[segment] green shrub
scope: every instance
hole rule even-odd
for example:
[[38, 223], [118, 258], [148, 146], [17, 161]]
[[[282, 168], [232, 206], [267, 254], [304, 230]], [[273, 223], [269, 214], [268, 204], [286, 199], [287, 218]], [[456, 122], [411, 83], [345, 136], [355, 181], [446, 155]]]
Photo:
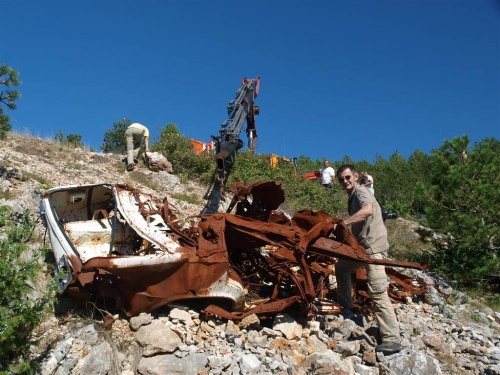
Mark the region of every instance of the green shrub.
[[190, 141], [180, 133], [175, 124], [168, 123], [165, 128], [161, 129], [159, 141], [152, 144], [151, 150], [162, 153], [172, 164], [172, 168], [177, 175], [183, 174], [189, 178], [194, 178], [208, 184], [212, 179], [214, 175], [216, 166], [213, 154], [202, 154], [198, 155], [194, 152], [193, 147]]
[[324, 211], [333, 216], [340, 216], [345, 215], [346, 198], [346, 194], [337, 187], [336, 189], [326, 189], [320, 185], [319, 180], [308, 180], [298, 173], [297, 169], [290, 163], [286, 163], [280, 160], [276, 168], [272, 168], [268, 156], [263, 154], [256, 155], [248, 150], [237, 153], [236, 161], [229, 179], [228, 186], [235, 180], [249, 185], [264, 180], [279, 180], [283, 181], [282, 187], [285, 193], [285, 202], [281, 208], [290, 215], [294, 214], [296, 211], [306, 209], [316, 211]]
[[[19, 86], [21, 83], [19, 79], [19, 73], [10, 67], [3, 63], [0, 67], [0, 86], [4, 86], [6, 88], [5, 91], [0, 91], [0, 104], [4, 105], [8, 108], [12, 110], [16, 109], [17, 106], [16, 101], [22, 96], [18, 91], [11, 88], [13, 86]], [[3, 112], [3, 107], [0, 106], [0, 139], [5, 139], [7, 132], [11, 131], [10, 117]]]
[[72, 133], [65, 137], [62, 131], [60, 130], [59, 130], [54, 137], [54, 141], [55, 141], [62, 145], [68, 145], [75, 148], [82, 148], [83, 150], [84, 146], [82, 142], [81, 143], [82, 135]]
[[[33, 285], [37, 285], [43, 271], [41, 262], [47, 250], [46, 248], [40, 248], [27, 258], [29, 254], [27, 244], [34, 224], [27, 211], [18, 222], [14, 222], [9, 216], [9, 208], [1, 205], [0, 210], [0, 371], [7, 371], [17, 373], [29, 373], [32, 366], [26, 358], [28, 347], [32, 344], [28, 339], [30, 333], [41, 320], [53, 302], [54, 293], [50, 291], [37, 299], [28, 297], [33, 293]], [[17, 357], [16, 363], [12, 364]]]
[[132, 124], [131, 120], [127, 118], [124, 118], [120, 120], [113, 123], [113, 129], [106, 130], [101, 148], [105, 153], [111, 153], [122, 154], [126, 152], [126, 147], [125, 133], [128, 127]]
[[498, 214], [500, 198], [500, 191], [498, 187], [500, 180], [498, 172], [500, 168], [500, 141], [489, 137], [469, 148], [470, 141], [466, 135], [445, 141], [442, 147], [432, 152], [429, 183], [418, 183], [420, 199], [426, 201], [426, 220], [428, 225], [438, 232], [446, 234], [446, 239], [436, 241], [436, 251], [431, 254], [430, 262], [435, 267], [435, 271], [443, 274], [466, 285], [478, 283], [495, 282], [500, 276], [500, 228], [498, 224]]

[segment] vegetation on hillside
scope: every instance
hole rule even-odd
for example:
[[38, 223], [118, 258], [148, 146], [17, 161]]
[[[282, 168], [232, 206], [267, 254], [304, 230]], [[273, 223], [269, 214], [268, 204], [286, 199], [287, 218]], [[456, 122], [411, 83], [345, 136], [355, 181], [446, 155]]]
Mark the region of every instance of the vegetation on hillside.
[[[497, 289], [500, 282], [500, 258], [499, 229], [495, 215], [499, 208], [498, 171], [500, 167], [500, 150], [499, 141], [490, 137], [470, 147], [468, 137], [464, 136], [445, 141], [443, 146], [429, 155], [417, 150], [407, 158], [396, 152], [387, 159], [377, 155], [373, 164], [365, 160], [355, 163], [347, 154], [342, 160], [331, 162], [335, 168], [346, 162], [353, 163], [358, 171], [367, 170], [374, 178], [377, 198], [383, 207], [396, 212], [401, 217], [416, 219], [438, 233], [434, 250], [421, 255], [421, 260], [430, 261], [432, 271], [440, 273], [467, 286], [479, 285], [483, 286], [494, 285]], [[322, 160], [312, 160], [305, 156], [299, 156], [296, 166], [280, 159], [277, 166], [272, 167], [268, 155], [252, 153], [246, 150], [239, 152], [228, 182], [237, 181], [249, 184], [262, 180], [282, 180], [286, 198], [283, 209], [291, 214], [296, 211], [306, 209], [317, 211], [322, 210], [334, 216], [342, 217], [346, 215], [346, 196], [336, 183], [335, 189], [325, 189], [315, 180], [307, 180], [302, 175], [322, 168]], [[154, 149], [164, 153], [174, 165], [174, 171], [193, 177], [202, 177], [206, 182], [214, 169], [212, 157], [206, 155], [196, 156], [188, 140], [182, 136], [174, 124], [169, 124], [161, 133], [160, 141], [153, 145]], [[415, 257], [415, 250], [410, 254]]]
[[[469, 138], [465, 135], [444, 142], [443, 146], [429, 155], [417, 150], [407, 158], [396, 151], [387, 159], [377, 154], [373, 163], [363, 160], [355, 163], [347, 154], [342, 160], [330, 162], [335, 169], [345, 163], [351, 163], [360, 171], [366, 171], [374, 177], [376, 196], [382, 206], [402, 217], [417, 219], [441, 235], [435, 243], [435, 249], [422, 255], [423, 259], [429, 261], [433, 270], [465, 285], [494, 285], [498, 288], [500, 281], [500, 260], [499, 228], [495, 216], [499, 208], [498, 171], [500, 167], [500, 148], [498, 139], [489, 138], [470, 147]], [[287, 202], [281, 207], [290, 214], [300, 210], [308, 209], [316, 211], [322, 210], [334, 216], [341, 217], [346, 216], [346, 196], [337, 183], [334, 189], [325, 189], [315, 180], [308, 180], [302, 175], [321, 169], [323, 161], [300, 156], [295, 166], [280, 159], [277, 166], [271, 166], [269, 155], [255, 154], [247, 150], [239, 151], [227, 184], [236, 181], [251, 184], [261, 180], [282, 180]], [[215, 166], [212, 154], [196, 155], [189, 140], [181, 134], [174, 124], [169, 123], [161, 132], [159, 140], [151, 146], [152, 150], [163, 153], [173, 164], [174, 173], [190, 178], [197, 178], [206, 183], [213, 177]]]
[[63, 144], [68, 145], [75, 148], [84, 148], [84, 146], [82, 142], [81, 143], [82, 135], [73, 133], [71, 133], [65, 137], [63, 132], [62, 131], [58, 131], [54, 137], [54, 141], [58, 142], [59, 144]]
[[[19, 77], [19, 73], [10, 67], [4, 64], [0, 65], [0, 86], [4, 86], [6, 87], [5, 91], [0, 91], [0, 103], [4, 104], [9, 109], [13, 110], [17, 107], [16, 100], [21, 97], [20, 93], [16, 90], [11, 89], [10, 87], [20, 85]], [[0, 139], [5, 138], [7, 132], [11, 130], [10, 117], [3, 112], [3, 109], [0, 105]]]
[[298, 160], [296, 166], [279, 159], [276, 167], [272, 166], [268, 155], [262, 154], [256, 155], [247, 150], [239, 153], [237, 157], [231, 174], [228, 181], [229, 186], [234, 181], [238, 181], [242, 183], [251, 184], [263, 180], [279, 180], [283, 181], [282, 187], [285, 193], [286, 200], [282, 207], [291, 216], [295, 211], [303, 210], [324, 211], [334, 216], [342, 216], [346, 214], [346, 200], [345, 193], [337, 189], [325, 189], [316, 181], [307, 180], [300, 172], [307, 167], [314, 167], [314, 169], [319, 169], [315, 164], [310, 162], [307, 157], [301, 156]]
[[182, 177], [191, 179], [195, 178], [205, 183], [209, 183], [214, 175], [215, 167], [213, 156], [207, 153], [203, 153], [199, 155], [196, 154], [190, 141], [180, 133], [175, 124], [169, 123], [161, 129], [159, 139], [151, 145], [151, 150], [162, 153], [172, 164], [174, 172]]
[[498, 223], [498, 216], [500, 197], [499, 183], [500, 157], [500, 140], [488, 138], [469, 147], [469, 139], [465, 135], [444, 142], [443, 146], [433, 151], [430, 159], [429, 180], [417, 184], [417, 191], [421, 202], [425, 202], [423, 207], [426, 215], [426, 222], [430, 227], [446, 236], [445, 240], [435, 241], [436, 251], [430, 254], [430, 261], [440, 272], [462, 282], [481, 285], [490, 282], [500, 283], [500, 227]]
[[131, 120], [127, 118], [124, 118], [120, 120], [113, 123], [113, 129], [110, 129], [105, 132], [103, 142], [101, 148], [103, 152], [110, 153], [125, 154], [126, 148], [125, 133], [128, 127], [132, 124]]
[[[31, 236], [34, 224], [27, 211], [21, 218], [11, 219], [9, 208], [5, 206], [0, 206], [0, 372], [13, 373], [34, 373], [32, 364], [23, 356], [28, 354], [27, 348], [32, 344], [28, 337], [33, 328], [38, 325], [53, 302], [54, 291], [39, 295], [35, 291], [35, 286], [38, 282], [39, 276], [42, 272], [42, 261], [48, 248], [41, 248], [35, 252], [29, 251], [27, 243]], [[20, 358], [13, 365], [10, 361], [14, 358]]]

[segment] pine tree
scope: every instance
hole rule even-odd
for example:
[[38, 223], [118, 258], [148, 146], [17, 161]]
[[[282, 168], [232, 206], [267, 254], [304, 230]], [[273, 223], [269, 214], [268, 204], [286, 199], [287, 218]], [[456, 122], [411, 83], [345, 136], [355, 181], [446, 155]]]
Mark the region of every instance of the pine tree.
[[498, 223], [498, 212], [500, 208], [499, 169], [500, 171], [500, 141], [494, 138], [487, 138], [469, 148], [469, 138], [465, 135], [446, 142], [441, 148], [432, 152], [429, 184], [421, 183], [419, 187], [421, 198], [427, 201], [426, 211], [428, 224], [434, 229], [446, 235], [446, 240], [437, 242], [437, 250], [432, 256], [431, 262], [440, 271], [455, 279], [467, 284], [487, 282], [500, 277], [500, 227]]
[[102, 150], [107, 153], [114, 153], [121, 154], [125, 152], [126, 148], [125, 133], [128, 127], [128, 126], [132, 124], [131, 120], [127, 118], [123, 118], [123, 119], [113, 123], [113, 129], [106, 131], [104, 136], [103, 143], [101, 146]]
[[[20, 93], [16, 90], [9, 89], [9, 87], [16, 86], [20, 85], [19, 76], [18, 72], [4, 64], [0, 66], [0, 85], [3, 85], [8, 88], [4, 91], [0, 91], [0, 102], [4, 104], [8, 109], [14, 110], [17, 106], [15, 101], [21, 97]], [[3, 109], [0, 105], [0, 139], [5, 138], [7, 132], [11, 130], [10, 117], [3, 112]]]

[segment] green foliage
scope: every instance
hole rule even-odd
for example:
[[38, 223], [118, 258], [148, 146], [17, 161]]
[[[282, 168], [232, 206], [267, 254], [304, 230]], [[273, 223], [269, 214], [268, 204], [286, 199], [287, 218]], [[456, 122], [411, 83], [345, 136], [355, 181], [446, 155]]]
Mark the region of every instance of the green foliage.
[[24, 181], [31, 180], [38, 181], [41, 185], [42, 188], [47, 189], [51, 187], [51, 183], [46, 177], [33, 173], [27, 171], [23, 171], [22, 180]]
[[128, 127], [132, 124], [131, 120], [127, 118], [124, 118], [119, 121], [113, 123], [113, 129], [107, 130], [104, 135], [103, 143], [101, 146], [102, 150], [107, 153], [111, 153], [122, 154], [126, 152], [126, 148], [125, 133]]
[[[17, 107], [16, 100], [21, 97], [20, 93], [16, 90], [9, 89], [9, 87], [16, 86], [20, 85], [19, 77], [19, 73], [11, 68], [4, 64], [0, 66], [0, 85], [3, 85], [8, 88], [4, 91], [0, 91], [0, 103], [2, 103], [9, 109], [13, 110]], [[5, 138], [7, 132], [11, 130], [10, 119], [8, 115], [4, 114], [2, 106], [0, 109], [0, 139]]]
[[197, 197], [191, 194], [183, 193], [175, 194], [175, 193], [171, 196], [175, 199], [179, 200], [184, 201], [191, 204], [201, 204], [201, 203]]
[[214, 175], [216, 166], [213, 155], [204, 153], [197, 155], [194, 151], [191, 142], [181, 134], [175, 124], [168, 123], [165, 128], [161, 129], [159, 141], [152, 144], [151, 150], [162, 153], [172, 164], [173, 170], [179, 175], [183, 174], [190, 178], [196, 178], [206, 183], [210, 182]]
[[84, 146], [82, 142], [81, 143], [82, 135], [72, 133], [65, 137], [62, 131], [60, 130], [59, 130], [54, 137], [54, 141], [58, 142], [61, 144], [68, 145], [72, 147], [78, 148], [84, 148]]
[[70, 133], [66, 138], [67, 145], [68, 144], [77, 147], [83, 147], [83, 144], [81, 143], [82, 135], [78, 134], [76, 134]]
[[386, 159], [379, 155], [376, 155], [374, 165], [366, 160], [355, 162], [347, 155], [339, 162], [334, 162], [335, 170], [342, 164], [352, 164], [360, 174], [364, 171], [368, 172], [374, 179], [374, 186], [377, 199], [382, 206], [390, 211], [397, 212], [399, 216], [411, 217], [418, 213], [423, 213], [423, 203], [416, 198], [415, 189], [417, 182], [424, 182], [427, 180], [430, 157], [418, 150], [412, 154], [408, 160], [403, 157], [400, 153], [396, 152]]
[[414, 197], [415, 186], [417, 181], [416, 176], [412, 173], [408, 162], [400, 153], [396, 152], [387, 160], [378, 155], [376, 155], [373, 174], [374, 180], [375, 194], [381, 205], [391, 211], [395, 211], [402, 216], [413, 215], [412, 209]]
[[355, 166], [356, 168], [360, 174], [360, 179], [361, 177], [361, 173], [364, 171], [368, 172], [368, 174], [372, 175], [373, 178], [374, 170], [374, 166], [369, 162], [364, 159], [363, 159], [360, 161], [355, 163]]
[[236, 160], [228, 181], [229, 186], [234, 180], [247, 184], [252, 184], [258, 181], [265, 180], [283, 180], [285, 171], [283, 167], [282, 160], [278, 160], [278, 168], [272, 169], [269, 157], [263, 154], [255, 154], [247, 149], [243, 151], [237, 152]]
[[415, 182], [413, 194], [412, 212], [417, 213], [423, 213], [425, 209], [426, 200], [417, 194], [417, 190], [416, 187], [418, 183], [422, 184], [426, 184], [429, 182], [431, 165], [431, 157], [419, 150], [417, 150], [412, 153], [408, 159], [409, 169], [410, 174], [408, 177]]
[[57, 142], [62, 143], [60, 144], [64, 143], [64, 134], [60, 129], [54, 136], [54, 141]]
[[415, 233], [413, 226], [414, 225], [412, 221], [404, 220], [387, 220], [385, 223], [388, 235], [388, 240], [390, 245], [389, 252], [389, 256], [395, 259], [413, 261], [422, 261], [424, 257], [423, 254], [434, 249], [433, 244], [422, 240], [419, 235]]
[[344, 164], [349, 164], [354, 166], [357, 167], [355, 162], [347, 155], [345, 155], [339, 164], [341, 165]]
[[[28, 340], [28, 336], [32, 330], [42, 319], [53, 300], [53, 293], [48, 293], [44, 296], [37, 299], [33, 297], [33, 285], [38, 284], [38, 278], [42, 271], [41, 261], [47, 249], [40, 249], [30, 256], [27, 244], [34, 223], [26, 212], [19, 221], [15, 222], [9, 217], [9, 209], [1, 205], [0, 210], [0, 344], [0, 371], [4, 370], [7, 363], [16, 357], [26, 355], [28, 346], [33, 344]], [[20, 367], [29, 368], [29, 364]], [[19, 367], [16, 372], [20, 371]]]
[[296, 165], [297, 174], [304, 175], [302, 174], [311, 173], [320, 170], [323, 166], [323, 161], [319, 159], [315, 161], [313, 161], [308, 157], [304, 155], [301, 155], [297, 160], [297, 167]]
[[158, 185], [147, 175], [141, 172], [137, 171], [134, 171], [127, 174], [128, 176], [132, 181], [128, 181], [127, 184], [134, 186], [136, 185], [133, 182], [140, 184], [149, 188], [153, 190], [158, 190]]
[[[407, 217], [419, 213], [425, 213], [429, 227], [448, 236], [435, 244], [437, 250], [421, 252], [420, 246], [409, 248], [405, 243], [413, 243], [411, 238], [399, 241], [398, 254], [406, 254], [412, 258], [425, 256], [437, 271], [461, 281], [469, 282], [500, 277], [499, 228], [496, 218], [500, 196], [498, 171], [500, 167], [500, 145], [497, 139], [485, 139], [468, 151], [468, 138], [464, 136], [445, 143], [439, 150], [435, 150], [430, 157], [417, 149], [407, 160], [397, 151], [387, 159], [377, 156], [373, 165], [364, 159], [355, 164], [347, 154], [342, 161], [332, 162], [335, 168], [344, 163], [353, 163], [359, 172], [365, 170], [374, 177], [376, 196], [383, 207]], [[272, 167], [268, 155], [256, 154], [246, 150], [238, 151], [227, 185], [236, 180], [249, 185], [262, 180], [282, 180], [286, 199], [282, 208], [289, 214], [305, 209], [316, 211], [322, 210], [336, 217], [346, 217], [346, 195], [336, 182], [334, 189], [324, 189], [317, 180], [307, 180], [301, 175], [319, 170], [322, 166], [322, 160], [314, 161], [303, 155], [299, 157], [295, 166], [280, 159], [277, 167]], [[170, 160], [176, 173], [187, 178], [198, 178], [207, 183], [214, 177], [215, 167], [213, 155], [196, 155], [189, 140], [182, 135], [174, 124], [169, 123], [161, 132], [159, 141], [152, 145], [152, 150], [161, 152]]]
[[[484, 286], [480, 285], [480, 286], [473, 289], [466, 289], [465, 292], [467, 293], [466, 296], [469, 296], [475, 300], [478, 300], [484, 303], [489, 307], [495, 311], [500, 312], [500, 293], [490, 292], [485, 290]], [[464, 304], [465, 303], [469, 302], [464, 300]], [[478, 308], [482, 308], [479, 305]]]
[[433, 229], [446, 234], [447, 238], [436, 243], [436, 251], [431, 254], [431, 262], [438, 271], [466, 284], [481, 281], [487, 281], [494, 277], [500, 277], [500, 227], [498, 223], [498, 216], [500, 197], [499, 181], [500, 159], [500, 142], [492, 137], [475, 144], [469, 151], [469, 138], [465, 135], [446, 142], [441, 148], [432, 152], [429, 183], [418, 183], [418, 191], [421, 201], [426, 201], [427, 222]]
[[307, 180], [301, 177], [293, 177], [295, 178], [285, 180], [283, 188], [285, 192], [286, 201], [284, 207], [290, 215], [297, 211], [302, 210], [324, 211], [333, 216], [338, 217], [346, 217], [347, 213], [346, 209], [347, 205], [346, 193], [337, 186], [333, 189], [327, 189], [320, 185], [319, 180]]
[[315, 162], [304, 156], [299, 157], [297, 163], [297, 168], [295, 169], [292, 164], [279, 160], [277, 168], [272, 168], [268, 156], [263, 154], [256, 155], [248, 150], [238, 152], [234, 166], [228, 182], [229, 186], [235, 180], [249, 185], [264, 180], [279, 180], [283, 181], [282, 187], [285, 193], [285, 202], [281, 208], [291, 215], [297, 211], [307, 209], [317, 211], [324, 211], [334, 216], [340, 216], [345, 213], [346, 200], [345, 193], [338, 189], [326, 189], [320, 185], [319, 180], [306, 180], [302, 175], [303, 173], [298, 174], [298, 170], [312, 172], [321, 168], [319, 168], [323, 162], [319, 160]]

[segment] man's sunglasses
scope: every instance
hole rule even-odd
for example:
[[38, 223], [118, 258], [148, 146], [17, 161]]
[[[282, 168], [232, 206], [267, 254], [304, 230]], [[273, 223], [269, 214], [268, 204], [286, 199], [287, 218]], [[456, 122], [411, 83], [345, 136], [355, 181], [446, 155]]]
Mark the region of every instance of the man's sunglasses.
[[344, 177], [338, 177], [338, 181], [341, 182], [345, 181], [343, 180], [350, 181], [352, 177], [351, 175], [348, 175]]

